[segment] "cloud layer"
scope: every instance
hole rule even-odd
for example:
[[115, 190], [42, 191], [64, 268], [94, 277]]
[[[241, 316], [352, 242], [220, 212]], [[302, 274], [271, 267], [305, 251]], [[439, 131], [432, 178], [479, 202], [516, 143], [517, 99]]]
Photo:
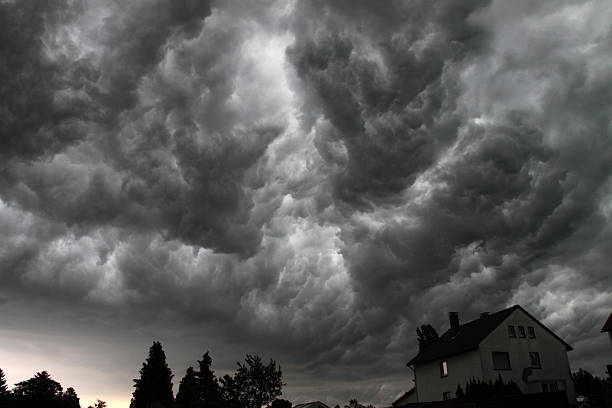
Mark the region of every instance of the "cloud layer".
[[[458, 310], [466, 319], [519, 302], [575, 347], [572, 366], [603, 372], [596, 359], [606, 345], [598, 332], [612, 302], [612, 281], [607, 267], [612, 259], [612, 151], [611, 92], [612, 70], [612, 7], [603, 1], [574, 2], [428, 1], [392, 2], [382, 7], [366, 1], [306, 2], [260, 1], [256, 3], [147, 0], [130, 1], [0, 1], [0, 123], [0, 258], [2, 325], [35, 345], [55, 330], [73, 332], [85, 342], [102, 326], [102, 344], [120, 344], [137, 354], [156, 336], [174, 351], [175, 376], [209, 347], [222, 373], [246, 352], [259, 352], [279, 360], [287, 376], [286, 396], [297, 402], [319, 398], [333, 404], [353, 398], [387, 405], [411, 384], [404, 365], [415, 353], [415, 326], [429, 321], [444, 331], [446, 311]], [[116, 362], [112, 378], [124, 378], [127, 392], [141, 356]], [[61, 370], [80, 357], [65, 355], [49, 361]], [[17, 346], [14, 340], [4, 340], [5, 351]]]

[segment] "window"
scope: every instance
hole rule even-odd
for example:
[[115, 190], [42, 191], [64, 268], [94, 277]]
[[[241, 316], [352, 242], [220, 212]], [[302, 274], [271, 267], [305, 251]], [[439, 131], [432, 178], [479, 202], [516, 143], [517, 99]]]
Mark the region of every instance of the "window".
[[530, 326], [528, 328], [528, 337], [531, 338], [535, 338], [536, 336], [535, 337], [535, 332], [534, 327]]
[[525, 332], [525, 328], [522, 326], [518, 326], [519, 336], [519, 337], [524, 338], [526, 337]]
[[440, 360], [440, 373], [441, 377], [447, 377], [448, 375], [448, 367], [447, 362], [446, 360], [442, 360], [441, 362]]
[[549, 386], [549, 388], [551, 392], [558, 391], [558, 388], [557, 383], [550, 383]]
[[543, 392], [547, 392], [549, 391], [548, 386], [548, 384], [547, 383], [543, 383], [542, 386], [542, 390]]
[[530, 367], [535, 368], [541, 368], [541, 364], [540, 357], [538, 352], [529, 352], [530, 363]]
[[496, 370], [511, 370], [509, 355], [509, 353], [505, 352], [492, 352], [493, 364], [493, 368]]
[[508, 336], [515, 339], [516, 335], [515, 327], [511, 325], [509, 326], [508, 327]]
[[451, 393], [447, 391], [445, 392], [443, 392], [443, 400], [450, 400], [451, 398]]

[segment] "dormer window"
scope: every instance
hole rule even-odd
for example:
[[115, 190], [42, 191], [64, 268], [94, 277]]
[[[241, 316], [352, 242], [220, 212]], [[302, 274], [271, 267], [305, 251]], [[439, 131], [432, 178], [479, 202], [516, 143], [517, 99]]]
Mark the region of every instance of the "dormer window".
[[528, 337], [531, 338], [535, 338], [536, 336], [535, 337], [535, 332], [534, 327], [530, 326], [528, 328]]
[[515, 338], [516, 336], [515, 326], [509, 325], [508, 328], [508, 337]]
[[525, 338], [526, 336], [525, 327], [521, 326], [518, 326], [519, 337], [521, 338]]

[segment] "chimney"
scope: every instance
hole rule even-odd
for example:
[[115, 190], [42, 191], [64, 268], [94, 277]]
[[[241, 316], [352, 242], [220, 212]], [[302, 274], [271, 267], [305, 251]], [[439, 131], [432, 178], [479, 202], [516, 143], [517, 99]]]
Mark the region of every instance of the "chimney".
[[488, 317], [489, 313], [490, 312], [483, 312], [480, 314], [480, 318], [483, 318]]
[[459, 316], [458, 312], [449, 312], [450, 331], [453, 336], [457, 334], [459, 331]]

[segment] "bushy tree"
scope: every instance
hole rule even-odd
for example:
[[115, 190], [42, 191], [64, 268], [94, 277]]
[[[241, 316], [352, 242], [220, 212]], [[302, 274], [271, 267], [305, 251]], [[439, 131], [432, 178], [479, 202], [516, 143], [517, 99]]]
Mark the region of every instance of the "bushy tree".
[[436, 341], [439, 337], [437, 331], [430, 324], [426, 324], [416, 329], [419, 348], [419, 352], [423, 350]]
[[236, 408], [240, 407], [240, 391], [238, 388], [235, 378], [228, 375], [224, 375], [220, 380], [221, 386], [221, 395], [222, 399], [228, 407], [232, 408]]
[[30, 401], [35, 401], [41, 403], [47, 403], [51, 404], [53, 400], [61, 398], [63, 389], [59, 382], [54, 381], [46, 371], [36, 373], [36, 375], [28, 380], [17, 383], [13, 389], [13, 393], [17, 398], [26, 399]]
[[38, 373], [31, 379], [17, 383], [13, 389], [10, 398], [6, 400], [3, 406], [12, 407], [34, 407], [57, 408], [80, 408], [79, 399], [74, 389], [69, 387], [64, 393], [63, 388], [59, 382], [53, 380], [45, 370]]
[[238, 368], [233, 378], [226, 375], [221, 380], [221, 393], [225, 401], [231, 406], [239, 406], [243, 408], [258, 408], [270, 403], [278, 396], [282, 394], [282, 374], [281, 369], [272, 358], [267, 365], [263, 364], [261, 357], [247, 354], [244, 363], [237, 363]]
[[269, 407], [272, 408], [292, 408], [292, 404], [290, 401], [283, 399], [277, 399], [279, 398], [275, 399]]
[[171, 381], [173, 376], [170, 369], [167, 364], [165, 354], [159, 342], [154, 342], [149, 351], [149, 354], [140, 371], [140, 379], [134, 379], [134, 390], [130, 408], [148, 408], [153, 404], [157, 404], [164, 406], [171, 404], [174, 400]]
[[604, 391], [606, 382], [605, 380], [593, 375], [587, 371], [579, 368], [578, 372], [572, 373], [572, 377], [577, 395], [589, 395], [602, 393]]

